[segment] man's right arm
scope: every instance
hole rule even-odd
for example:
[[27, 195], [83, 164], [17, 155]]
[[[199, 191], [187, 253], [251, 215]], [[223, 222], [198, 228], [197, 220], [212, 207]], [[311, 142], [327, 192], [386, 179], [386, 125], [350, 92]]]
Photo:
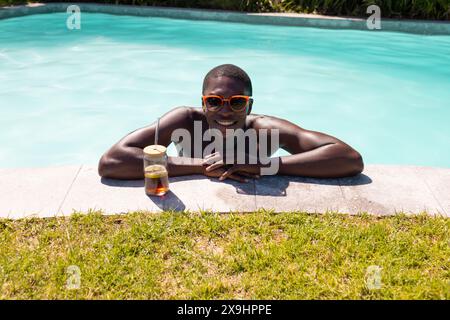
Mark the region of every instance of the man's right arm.
[[[117, 179], [143, 179], [143, 148], [154, 143], [156, 128], [156, 122], [151, 125], [134, 131], [123, 138], [109, 149], [100, 159], [98, 169], [99, 175], [103, 177]], [[158, 143], [167, 147], [171, 142], [171, 135], [174, 130], [180, 128], [189, 128], [192, 123], [192, 110], [188, 107], [179, 107], [170, 111], [161, 117], [159, 126]], [[203, 169], [201, 160], [195, 161], [182, 161], [177, 157], [175, 158], [169, 158], [169, 172], [171, 176], [194, 174], [203, 174]]]

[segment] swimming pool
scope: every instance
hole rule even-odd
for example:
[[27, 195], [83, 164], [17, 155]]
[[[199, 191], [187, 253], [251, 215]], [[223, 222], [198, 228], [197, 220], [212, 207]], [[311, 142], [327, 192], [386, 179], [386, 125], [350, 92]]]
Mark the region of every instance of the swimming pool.
[[242, 67], [252, 78], [254, 90], [254, 112], [286, 118], [306, 128], [331, 134], [347, 142], [361, 152], [366, 163], [391, 164], [408, 164], [450, 167], [450, 36], [425, 36], [387, 32], [322, 29], [139, 17], [82, 13], [82, 30], [67, 30], [65, 13], [52, 13], [0, 20], [0, 167], [46, 166], [83, 163], [96, 164], [101, 154], [118, 139], [135, 129], [149, 124], [173, 106], [186, 105], [199, 106], [202, 80], [207, 71], [218, 64], [232, 63]]

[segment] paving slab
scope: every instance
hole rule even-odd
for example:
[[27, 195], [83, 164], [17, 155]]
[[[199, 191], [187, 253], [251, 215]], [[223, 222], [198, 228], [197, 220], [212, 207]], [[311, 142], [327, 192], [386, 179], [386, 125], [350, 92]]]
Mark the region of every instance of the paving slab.
[[444, 214], [443, 209], [425, 182], [418, 173], [423, 168], [411, 166], [399, 166], [371, 165], [364, 170], [364, 174], [371, 178], [371, 183], [359, 185], [353, 184], [358, 177], [342, 179], [340, 181], [342, 191], [346, 200], [347, 207], [343, 208], [343, 212], [369, 212], [374, 214], [383, 215], [394, 214], [398, 212], [403, 212], [408, 214], [413, 213], [417, 214], [425, 211], [430, 214]]
[[438, 203], [447, 216], [450, 217], [450, 170], [445, 168], [423, 167], [416, 171], [418, 175], [424, 181], [429, 188]]
[[278, 176], [265, 177], [242, 184], [232, 181], [221, 182], [201, 176], [191, 176], [170, 178], [170, 192], [163, 197], [149, 197], [145, 195], [143, 180], [124, 181], [99, 178], [95, 166], [77, 166], [31, 169], [0, 169], [0, 217], [19, 218], [32, 216], [47, 217], [58, 215], [68, 215], [76, 211], [102, 210], [106, 214], [114, 214], [138, 211], [159, 212], [163, 210], [191, 211], [208, 210], [219, 212], [252, 212], [260, 208], [271, 209], [280, 212], [297, 210], [313, 213], [323, 213], [329, 211], [354, 214], [361, 212], [382, 215], [387, 215], [401, 212], [417, 214], [426, 211], [430, 214], [450, 215], [450, 169], [406, 166], [367, 165], [364, 173], [355, 177], [340, 179], [316, 179], [296, 177]]
[[277, 212], [284, 211], [304, 211], [313, 213], [318, 212], [335, 211], [339, 211], [346, 207], [346, 201], [341, 191], [338, 179], [317, 179], [283, 176], [265, 176], [255, 181], [256, 197], [256, 204], [257, 208], [271, 209]]
[[100, 178], [96, 167], [88, 166], [83, 166], [67, 197], [64, 202], [59, 213], [65, 215], [78, 211], [85, 212], [90, 209], [103, 211], [107, 214], [113, 214], [137, 211], [160, 212], [164, 210], [190, 211], [211, 210], [218, 212], [242, 211], [246, 212], [255, 211], [254, 187], [251, 182], [247, 185], [241, 186], [237, 183], [223, 183], [211, 180], [202, 176], [194, 176], [170, 178], [170, 192], [161, 197], [153, 196], [149, 197], [144, 193], [144, 180], [134, 180], [126, 181]]
[[[255, 187], [253, 179], [246, 183], [240, 183], [233, 181], [225, 181], [221, 182], [216, 179], [210, 179], [203, 176], [192, 176], [188, 177], [178, 177], [170, 179], [170, 188], [173, 193], [177, 195], [179, 202], [184, 209], [190, 211], [209, 210], [217, 212], [252, 212], [256, 210]], [[177, 200], [173, 203], [166, 203], [167, 208], [175, 208]]]
[[159, 212], [163, 210], [162, 200], [156, 196], [154, 199], [147, 196], [144, 191], [144, 184], [143, 180], [123, 180], [103, 179], [98, 175], [97, 168], [93, 166], [83, 166], [76, 179], [58, 214], [64, 215], [68, 215], [74, 212], [86, 212], [90, 209], [95, 210], [101, 210], [106, 214], [115, 214], [141, 210], [152, 212]]
[[0, 170], [0, 217], [5, 218], [20, 218], [37, 216], [38, 217], [56, 215], [74, 180], [81, 167], [82, 166], [64, 166], [66, 167], [36, 168], [4, 169]]

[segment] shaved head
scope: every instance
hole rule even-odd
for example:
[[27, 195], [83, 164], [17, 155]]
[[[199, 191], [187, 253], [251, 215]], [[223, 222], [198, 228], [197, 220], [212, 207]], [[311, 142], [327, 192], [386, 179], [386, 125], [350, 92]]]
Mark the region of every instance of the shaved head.
[[210, 70], [206, 75], [204, 79], [203, 84], [202, 92], [204, 93], [206, 87], [207, 87], [209, 79], [211, 78], [226, 77], [240, 81], [244, 84], [245, 88], [246, 94], [250, 96], [252, 95], [252, 86], [251, 81], [247, 73], [242, 69], [235, 65], [231, 64], [224, 64], [216, 67]]

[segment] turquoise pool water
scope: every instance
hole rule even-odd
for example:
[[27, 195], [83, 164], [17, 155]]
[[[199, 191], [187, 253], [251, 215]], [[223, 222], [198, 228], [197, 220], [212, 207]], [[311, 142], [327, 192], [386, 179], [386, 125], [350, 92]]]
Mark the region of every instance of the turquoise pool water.
[[85, 163], [96, 164], [101, 154], [118, 139], [135, 129], [152, 123], [155, 118], [174, 106], [183, 105], [199, 106], [202, 78], [210, 68], [223, 63], [234, 63], [245, 69], [254, 81], [254, 112], [286, 118], [306, 128], [332, 134], [349, 143], [362, 153], [366, 163], [424, 165], [450, 167], [450, 36], [424, 36], [384, 32], [354, 31], [240, 24], [82, 13], [81, 30], [67, 30], [65, 13], [57, 13], [0, 20], [0, 167], [44, 166]]

